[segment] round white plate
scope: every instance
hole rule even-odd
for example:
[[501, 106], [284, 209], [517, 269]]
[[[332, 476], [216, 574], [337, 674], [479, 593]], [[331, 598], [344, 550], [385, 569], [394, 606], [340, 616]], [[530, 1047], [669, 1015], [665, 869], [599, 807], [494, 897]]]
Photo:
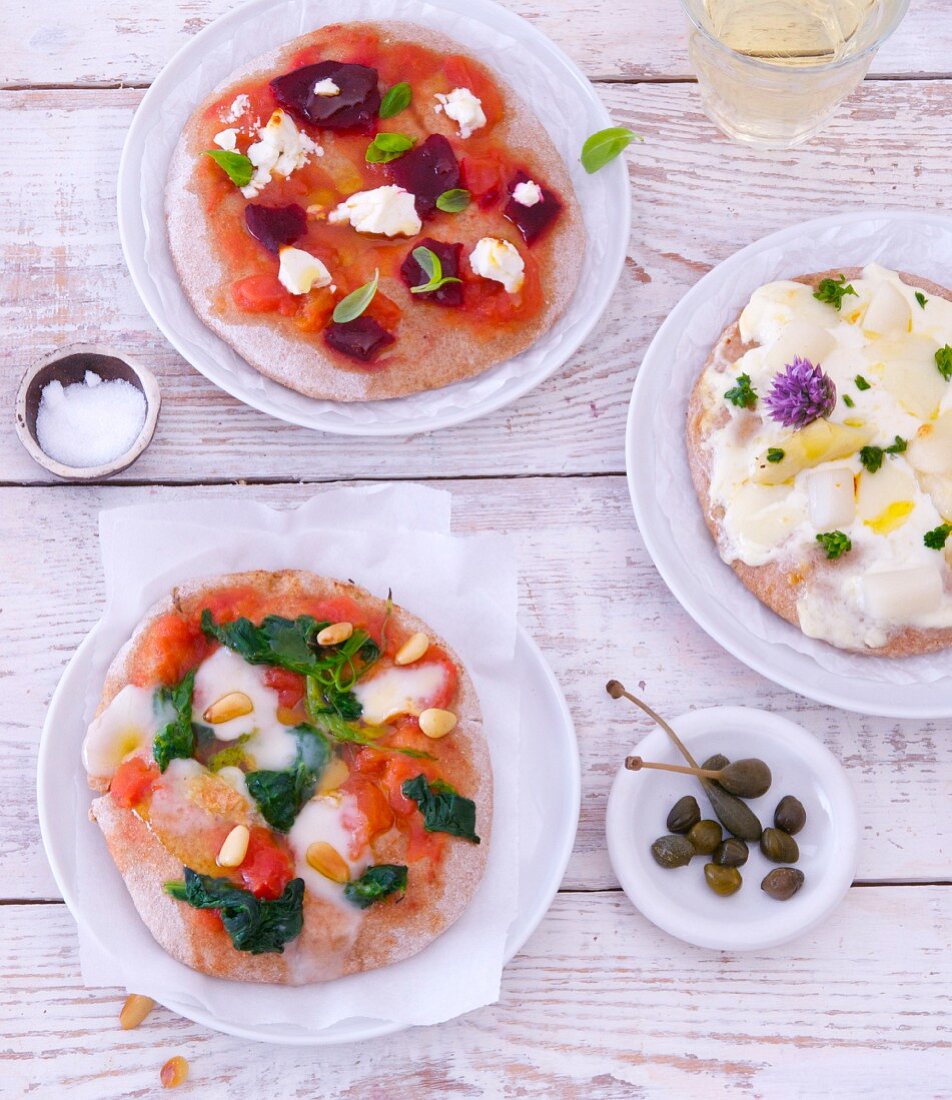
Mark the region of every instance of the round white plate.
[[[508, 933], [507, 960], [518, 952], [543, 918], [560, 884], [574, 843], [580, 804], [580, 770], [574, 726], [561, 689], [535, 642], [520, 626], [517, 636], [515, 659], [522, 690], [522, 752], [520, 762], [520, 816], [517, 827], [519, 850], [519, 891], [517, 913]], [[96, 939], [80, 903], [75, 874], [75, 837], [78, 830], [91, 828], [85, 815], [89, 799], [77, 809], [72, 794], [78, 770], [82, 770], [80, 747], [85, 730], [75, 702], [83, 697], [90, 672], [96, 632], [95, 627], [71, 659], [51, 700], [41, 738], [38, 761], [38, 807], [43, 842], [56, 882], [75, 920]], [[239, 1004], [234, 1018], [223, 1019], [198, 1010], [194, 1006], [167, 1001], [167, 1007], [205, 1026], [244, 1038], [297, 1046], [320, 1046], [368, 1039], [401, 1030], [403, 1025], [384, 1020], [352, 1018], [323, 1029], [254, 1027], [243, 1022]], [[326, 997], [328, 985], [314, 986], [314, 998]], [[129, 919], [139, 919], [129, 901]]]
[[681, 605], [714, 640], [754, 670], [781, 685], [820, 702], [861, 713], [894, 717], [931, 718], [952, 716], [952, 653], [900, 660], [848, 654], [810, 638], [766, 609], [720, 558], [705, 523], [691, 482], [684, 441], [687, 401], [699, 371], [724, 328], [735, 319], [756, 287], [775, 279], [844, 266], [862, 266], [872, 261], [952, 286], [952, 219], [936, 214], [863, 212], [817, 219], [774, 233], [734, 254], [703, 277], [674, 308], [656, 334], [639, 369], [630, 404], [626, 440], [626, 462], [629, 490], [641, 534], [657, 569]]
[[[244, 403], [285, 421], [337, 434], [375, 436], [408, 435], [462, 423], [489, 413], [517, 399], [561, 367], [593, 329], [607, 305], [622, 268], [629, 233], [630, 203], [627, 172], [622, 159], [589, 177], [577, 161], [586, 136], [611, 125], [610, 117], [587, 79], [565, 54], [523, 19], [490, 0], [252, 0], [205, 27], [178, 52], [157, 77], [138, 108], [124, 145], [118, 180], [118, 222], [124, 255], [135, 287], [156, 325], [180, 354], [211, 381]], [[477, 377], [437, 390], [386, 401], [340, 403], [310, 399], [263, 377], [197, 319], [182, 290], [168, 250], [164, 214], [164, 188], [171, 153], [193, 108], [242, 64], [296, 36], [326, 24], [359, 20], [403, 19], [431, 26], [456, 38], [501, 75], [531, 104], [569, 167], [589, 236], [578, 289], [562, 318], [527, 351]]]
[[[718, 950], [763, 950], [791, 940], [814, 928], [839, 904], [852, 883], [856, 865], [859, 828], [854, 795], [842, 766], [817, 739], [786, 718], [753, 708], [721, 707], [691, 712], [670, 723], [699, 763], [718, 751], [734, 760], [755, 756], [766, 761], [774, 780], [767, 794], [748, 803], [764, 825], [773, 826], [773, 811], [784, 794], [799, 797], [808, 815], [804, 829], [795, 836], [801, 854], [796, 866], [806, 874], [803, 887], [785, 903], [770, 898], [760, 888], [761, 879], [775, 866], [751, 843], [748, 862], [740, 869], [744, 885], [733, 897], [719, 897], [706, 884], [702, 868], [709, 858], [697, 855], [688, 866], [666, 871], [655, 862], [649, 848], [654, 840], [667, 833], [666, 815], [681, 795], [694, 794], [706, 819], [715, 817], [699, 783], [691, 776], [653, 771], [631, 772], [622, 767], [614, 780], [607, 809], [607, 839], [612, 866], [625, 892], [638, 909], [657, 926], [690, 944]], [[631, 751], [646, 760], [686, 763], [665, 733], [657, 727]]]

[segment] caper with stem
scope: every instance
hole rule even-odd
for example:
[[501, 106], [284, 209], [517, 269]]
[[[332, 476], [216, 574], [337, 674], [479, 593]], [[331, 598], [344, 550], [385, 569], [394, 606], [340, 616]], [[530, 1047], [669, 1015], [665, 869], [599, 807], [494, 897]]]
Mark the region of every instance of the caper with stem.
[[769, 789], [772, 779], [769, 767], [761, 760], [754, 758], [747, 758], [726, 764], [719, 769], [702, 768], [658, 762], [645, 761], [642, 757], [632, 755], [626, 758], [625, 765], [627, 769], [635, 771], [646, 769], [694, 775], [701, 778], [717, 781], [723, 789], [729, 793], [742, 798], [758, 798]]

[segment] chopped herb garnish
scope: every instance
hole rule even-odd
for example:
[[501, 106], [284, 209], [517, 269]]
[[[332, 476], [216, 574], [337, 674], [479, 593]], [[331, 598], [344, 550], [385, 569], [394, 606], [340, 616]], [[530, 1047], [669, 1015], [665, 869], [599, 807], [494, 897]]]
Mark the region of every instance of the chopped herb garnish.
[[944, 523], [924, 534], [923, 539], [925, 546], [931, 549], [940, 550], [944, 548], [949, 537], [952, 532], [952, 524], [948, 523]]
[[406, 889], [408, 868], [404, 865], [378, 864], [367, 868], [359, 878], [348, 883], [344, 888], [344, 896], [353, 904], [362, 909], [367, 908], [375, 902], [397, 892], [403, 893]]
[[946, 381], [952, 380], [952, 348], [947, 344], [936, 351], [935, 356], [936, 366], [940, 373]]
[[767, 452], [767, 461], [775, 464], [781, 462], [785, 455], [785, 450], [778, 448], [769, 448]]
[[897, 434], [894, 438], [894, 443], [884, 448], [884, 452], [888, 454], [899, 454], [905, 452], [907, 448], [907, 442], [899, 436]]
[[852, 546], [850, 538], [842, 531], [837, 530], [831, 532], [816, 534], [816, 541], [821, 544], [826, 553], [827, 558], [831, 560], [836, 559], [851, 550]]
[[737, 377], [736, 385], [724, 393], [725, 398], [737, 407], [751, 409], [755, 406], [757, 399], [756, 391], [752, 387], [749, 375], [745, 373]]
[[587, 138], [583, 145], [580, 160], [585, 171], [590, 174], [594, 173], [616, 158], [633, 140], [644, 140], [641, 136], [624, 127], [612, 127], [594, 133]]
[[174, 688], [160, 687], [155, 691], [154, 704], [158, 708], [174, 707], [176, 717], [165, 725], [155, 736], [153, 743], [153, 756], [163, 774], [173, 758], [190, 759], [194, 752], [194, 734], [192, 722], [192, 701], [195, 673], [192, 669]]
[[857, 293], [851, 284], [846, 284], [845, 276], [841, 274], [837, 279], [827, 278], [820, 281], [813, 295], [815, 299], [830, 305], [837, 311], [841, 309], [843, 297], [847, 295], [856, 295]]
[[864, 446], [859, 453], [860, 461], [869, 473], [875, 473], [881, 468], [884, 458], [884, 450], [876, 446]]
[[419, 246], [412, 251], [412, 255], [427, 277], [428, 282], [410, 288], [411, 293], [418, 294], [433, 292], [450, 283], [461, 283], [461, 278], [449, 276], [443, 277], [442, 266], [439, 256], [432, 250], [424, 246]]
[[436, 200], [436, 205], [439, 210], [450, 213], [457, 213], [467, 208], [471, 199], [471, 194], [469, 190], [456, 188], [443, 192]]
[[850, 408], [855, 408], [855, 403], [849, 394], [844, 394], [842, 398], [845, 405]]
[[410, 84], [406, 82], [401, 82], [392, 86], [383, 97], [378, 113], [381, 119], [391, 118], [408, 107], [412, 99], [412, 90]]
[[222, 150], [208, 150], [205, 154], [213, 159], [225, 172], [233, 183], [238, 187], [243, 187], [250, 183], [254, 172], [254, 166], [248, 157], [237, 152]]
[[285, 944], [299, 935], [303, 926], [304, 881], [300, 878], [291, 879], [278, 899], [261, 899], [227, 879], [202, 875], [185, 866], [183, 882], [166, 882], [163, 887], [170, 896], [195, 908], [217, 910], [234, 948], [254, 954], [282, 953]]
[[362, 315], [370, 304], [377, 292], [379, 277], [379, 270], [376, 270], [373, 279], [349, 294], [336, 305], [332, 316], [333, 322], [341, 324], [354, 320]]
[[925, 309], [928, 300], [922, 291], [916, 291], [914, 296], [916, 300], [922, 309]]
[[380, 132], [374, 138], [366, 150], [365, 158], [368, 163], [388, 163], [400, 157], [410, 150], [416, 143], [416, 139], [398, 133]]
[[404, 782], [401, 789], [405, 798], [415, 800], [424, 818], [424, 829], [428, 832], [442, 832], [457, 836], [478, 844], [480, 839], [475, 832], [475, 802], [460, 795], [451, 786], [440, 780], [429, 783], [425, 776], [421, 774]]
[[854, 380], [856, 387], [861, 391], [865, 391], [871, 389], [871, 384], [861, 375], [857, 375]]

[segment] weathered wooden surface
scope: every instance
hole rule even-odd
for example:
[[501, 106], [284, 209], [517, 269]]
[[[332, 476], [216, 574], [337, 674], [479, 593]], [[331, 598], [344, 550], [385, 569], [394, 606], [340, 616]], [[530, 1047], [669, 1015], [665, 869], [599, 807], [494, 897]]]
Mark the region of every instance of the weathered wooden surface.
[[158, 1008], [137, 1031], [119, 1032], [116, 1019], [124, 993], [114, 989], [85, 990], [80, 982], [72, 919], [62, 906], [0, 907], [0, 939], [7, 957], [0, 1011], [4, 1068], [1, 1089], [11, 1096], [69, 1095], [70, 1100], [91, 1100], [156, 1094], [159, 1068], [172, 1054], [183, 1054], [191, 1064], [190, 1095], [380, 1100], [399, 1095], [428, 1100], [456, 1097], [612, 1100], [647, 1097], [707, 1100], [725, 1094], [747, 1097], [945, 1097], [948, 1092], [952, 1040], [946, 1028], [952, 973], [948, 943], [952, 928], [952, 890], [935, 887], [855, 889], [824, 926], [795, 944], [763, 954], [719, 954], [683, 946], [645, 922], [621, 893], [561, 894], [540, 927], [504, 975], [501, 1001], [450, 1024], [374, 1040], [370, 1045], [313, 1051], [262, 1047], [208, 1032]]
[[[166, 346], [139, 303], [123, 266], [115, 226], [115, 177], [125, 129], [146, 85], [180, 44], [233, 5], [227, 0], [99, 0], [13, 1], [0, 21], [0, 90], [0, 125], [12, 154], [0, 161], [0, 321], [3, 327], [0, 436], [0, 1030], [0, 1095], [103, 1097], [158, 1094], [158, 1067], [173, 1052], [192, 1062], [191, 1092], [208, 1096], [585, 1098], [753, 1096], [949, 1097], [952, 933], [952, 743], [946, 723], [888, 721], [843, 714], [773, 686], [723, 653], [680, 609], [654, 571], [635, 528], [623, 478], [624, 419], [637, 364], [661, 319], [703, 272], [753, 239], [808, 217], [850, 208], [944, 209], [952, 199], [947, 119], [952, 98], [952, 25], [945, 0], [913, 0], [906, 23], [877, 57], [869, 80], [814, 143], [790, 153], [765, 154], [730, 145], [700, 113], [677, 1], [513, 0], [512, 6], [566, 49], [594, 79], [614, 117], [647, 137], [629, 153], [634, 226], [624, 276], [598, 332], [556, 377], [506, 410], [455, 430], [394, 441], [339, 440], [274, 422], [217, 391]], [[101, 608], [102, 586], [95, 532], [98, 509], [125, 503], [223, 494], [288, 507], [339, 478], [430, 478], [453, 491], [458, 531], [508, 530], [519, 549], [522, 616], [562, 682], [578, 728], [583, 772], [583, 817], [563, 891], [535, 936], [504, 973], [502, 1002], [440, 1027], [322, 1053], [251, 1047], [158, 1010], [137, 1033], [116, 1030], [120, 991], [82, 988], [74, 930], [43, 857], [35, 814], [35, 754], [45, 709], [59, 675]], [[744, 703], [787, 713], [819, 736], [845, 762], [858, 794], [864, 833], [858, 886], [822, 929], [764, 956], [725, 956], [680, 945], [645, 922], [615, 888], [603, 837], [604, 802], [616, 765], [646, 725], [602, 693], [608, 676], [626, 678], [668, 716], [696, 706]], [[165, 401], [155, 444], [117, 485], [82, 488], [53, 486], [18, 446], [9, 412], [19, 375], [32, 358], [84, 336], [107, 339], [141, 355], [157, 372]]]
[[[0, 84], [16, 86], [148, 84], [173, 54], [208, 23], [236, 7], [232, 0], [182, 0], [161, 5], [141, 0], [97, 0], [94, 10], [73, 0], [50, 0], [42, 5], [13, 0], [0, 29]], [[592, 79], [656, 80], [689, 78], [686, 25], [678, 0], [635, 0], [611, 5], [591, 0], [515, 0], [507, 5], [560, 45]], [[872, 74], [887, 76], [951, 74], [952, 25], [945, 0], [912, 0], [908, 16], [874, 61]]]

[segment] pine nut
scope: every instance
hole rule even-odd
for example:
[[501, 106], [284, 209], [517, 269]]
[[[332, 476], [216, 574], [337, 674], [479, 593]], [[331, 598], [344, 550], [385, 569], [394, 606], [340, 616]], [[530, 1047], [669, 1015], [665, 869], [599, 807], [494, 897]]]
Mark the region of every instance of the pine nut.
[[323, 841], [311, 843], [306, 851], [306, 861], [315, 870], [333, 882], [341, 884], [347, 883], [350, 878], [349, 866], [333, 846]]
[[160, 1081], [163, 1088], [168, 1089], [175, 1088], [184, 1083], [188, 1076], [189, 1064], [187, 1060], [179, 1054], [165, 1062], [160, 1071]]
[[136, 994], [130, 994], [124, 1003], [119, 1016], [120, 1027], [124, 1030], [134, 1029], [142, 1023], [155, 1005], [155, 1001], [148, 996]]
[[437, 708], [428, 708], [421, 713], [418, 720], [422, 732], [430, 739], [439, 739], [451, 732], [457, 726], [457, 717], [453, 712]]
[[394, 663], [401, 666], [412, 664], [424, 656], [430, 646], [430, 639], [425, 633], [419, 632], [412, 635], [400, 648], [394, 658]]
[[347, 640], [352, 636], [354, 629], [353, 624], [346, 622], [340, 622], [328, 626], [321, 630], [317, 636], [317, 641], [320, 646], [330, 646], [337, 645]]
[[253, 712], [254, 706], [250, 697], [245, 693], [237, 691], [227, 694], [207, 707], [203, 714], [203, 719], [213, 725], [221, 724], [236, 718], [245, 716]]
[[337, 790], [349, 777], [349, 769], [344, 760], [336, 756], [327, 766], [321, 776], [316, 793], [321, 794]]
[[227, 868], [238, 867], [243, 861], [247, 852], [250, 836], [249, 829], [244, 825], [240, 824], [233, 827], [223, 842], [216, 861], [219, 866]]

